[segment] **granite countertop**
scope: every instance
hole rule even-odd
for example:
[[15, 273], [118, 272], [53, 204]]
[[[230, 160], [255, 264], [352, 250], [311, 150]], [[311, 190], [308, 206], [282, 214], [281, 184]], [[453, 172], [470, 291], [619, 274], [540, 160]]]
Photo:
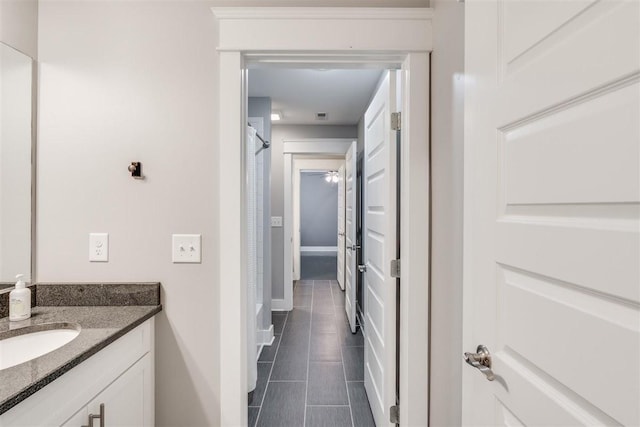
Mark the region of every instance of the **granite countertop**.
[[134, 328], [161, 311], [159, 284], [36, 284], [36, 296], [37, 306], [32, 309], [32, 318], [18, 322], [9, 322], [8, 317], [0, 319], [0, 340], [15, 335], [16, 329], [38, 325], [42, 329], [52, 329], [56, 326], [80, 330], [79, 335], [69, 343], [49, 353], [29, 361], [0, 371], [0, 414], [5, 412], [105, 347]]
[[6, 291], [8, 292], [14, 288], [15, 284], [13, 283], [0, 283], [0, 293], [4, 291]]

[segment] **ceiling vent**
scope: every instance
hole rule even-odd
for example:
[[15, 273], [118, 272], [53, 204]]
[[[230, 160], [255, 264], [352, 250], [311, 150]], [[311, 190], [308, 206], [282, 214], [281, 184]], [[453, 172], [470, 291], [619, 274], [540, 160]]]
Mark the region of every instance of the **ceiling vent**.
[[320, 120], [324, 121], [328, 120], [328, 114], [325, 112], [317, 112], [316, 115], [316, 120]]

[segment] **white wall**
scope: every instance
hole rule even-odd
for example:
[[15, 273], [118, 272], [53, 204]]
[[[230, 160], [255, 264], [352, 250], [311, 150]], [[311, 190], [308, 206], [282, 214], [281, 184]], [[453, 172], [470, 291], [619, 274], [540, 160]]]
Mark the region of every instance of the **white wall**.
[[[38, 281], [162, 281], [163, 312], [156, 319], [156, 425], [161, 426], [211, 426], [219, 424], [219, 353], [217, 260], [219, 247], [217, 235], [217, 148], [216, 133], [217, 65], [215, 24], [208, 3], [189, 1], [135, 2], [45, 1], [40, 4], [39, 52], [40, 66], [37, 239]], [[202, 264], [171, 264], [171, 233], [202, 233]], [[90, 232], [110, 233], [109, 263], [88, 263], [88, 236]], [[146, 181], [133, 180], [127, 170], [130, 161], [142, 161]]]
[[[289, 125], [278, 125], [274, 123], [272, 129], [272, 146], [271, 150], [272, 160], [271, 165], [272, 169], [271, 206], [271, 216], [284, 216], [284, 179], [283, 175], [284, 169], [283, 140], [318, 138], [357, 138], [357, 126]], [[272, 299], [284, 299], [284, 272], [283, 268], [284, 258], [284, 228], [272, 228]]]
[[432, 211], [432, 250], [431, 333], [431, 427], [461, 425], [462, 313], [462, 234], [463, 180], [463, 82], [462, 74], [464, 69], [464, 4], [453, 0], [436, 0], [431, 3], [434, 10], [434, 50], [432, 54]]
[[[210, 5], [407, 6], [427, 6], [426, 0], [358, 0], [192, 1], [188, 0], [130, 1], [42, 0], [39, 11], [38, 55], [40, 64], [37, 242], [37, 265], [39, 281], [138, 281], [158, 280], [162, 282], [164, 311], [158, 316], [156, 326], [156, 425], [161, 426], [219, 426], [219, 369], [219, 349], [217, 255], [223, 242], [218, 242], [216, 162], [217, 151], [217, 79], [216, 30]], [[273, 215], [283, 215], [282, 139], [322, 137], [351, 138], [357, 135], [356, 127], [309, 127], [273, 129]], [[171, 233], [203, 233], [203, 263], [195, 265], [175, 265], [171, 263]], [[110, 263], [88, 263], [88, 234], [94, 231], [110, 233]], [[274, 265], [282, 293], [282, 229], [274, 229]], [[142, 161], [147, 181], [134, 181], [125, 170], [130, 161]]]
[[300, 203], [299, 208], [300, 226], [300, 247], [337, 247], [338, 229], [338, 182], [327, 182], [325, 178], [326, 173], [319, 171], [300, 173]]
[[37, 36], [38, 26], [38, 0], [0, 0], [0, 41], [18, 50], [35, 59], [37, 58], [38, 50]]

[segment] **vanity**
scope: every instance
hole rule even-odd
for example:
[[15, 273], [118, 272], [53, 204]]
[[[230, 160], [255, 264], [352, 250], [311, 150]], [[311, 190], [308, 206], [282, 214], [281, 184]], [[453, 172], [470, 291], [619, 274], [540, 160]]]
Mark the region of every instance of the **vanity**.
[[[154, 426], [154, 316], [161, 311], [159, 283], [119, 283], [115, 284], [35, 283], [34, 250], [32, 243], [35, 239], [35, 132], [35, 92], [33, 59], [18, 50], [0, 42], [0, 395], [0, 427], [39, 426], [91, 427]], [[23, 274], [32, 292], [32, 318], [17, 322], [10, 322], [8, 296], [17, 274]]]
[[[31, 319], [19, 322], [9, 322], [7, 317], [0, 319], [0, 343], [14, 339], [31, 339], [31, 335], [45, 334], [73, 336], [68, 342], [45, 354], [0, 370], [0, 427], [29, 426], [101, 427], [128, 426], [154, 426], [154, 317], [161, 309], [159, 283], [145, 284], [39, 284], [32, 288], [36, 295], [36, 305]], [[33, 337], [34, 346], [48, 344], [38, 342], [39, 337]], [[0, 344], [0, 369], [4, 362]]]

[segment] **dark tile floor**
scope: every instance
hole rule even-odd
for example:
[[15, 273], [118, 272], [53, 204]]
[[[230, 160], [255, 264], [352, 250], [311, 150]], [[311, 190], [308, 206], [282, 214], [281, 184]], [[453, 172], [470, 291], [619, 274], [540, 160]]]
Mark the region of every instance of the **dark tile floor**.
[[337, 275], [337, 255], [324, 255], [327, 253], [318, 252], [306, 253], [300, 259], [301, 280], [335, 280]]
[[334, 280], [303, 280], [296, 283], [294, 289], [294, 309], [290, 312], [273, 312], [273, 320], [276, 337], [272, 346], [264, 348], [258, 363], [258, 382], [249, 405], [249, 426], [289, 427], [306, 426], [327, 426], [336, 427], [375, 426], [364, 387], [363, 338], [359, 329], [357, 334], [350, 333], [344, 309], [344, 293]]

